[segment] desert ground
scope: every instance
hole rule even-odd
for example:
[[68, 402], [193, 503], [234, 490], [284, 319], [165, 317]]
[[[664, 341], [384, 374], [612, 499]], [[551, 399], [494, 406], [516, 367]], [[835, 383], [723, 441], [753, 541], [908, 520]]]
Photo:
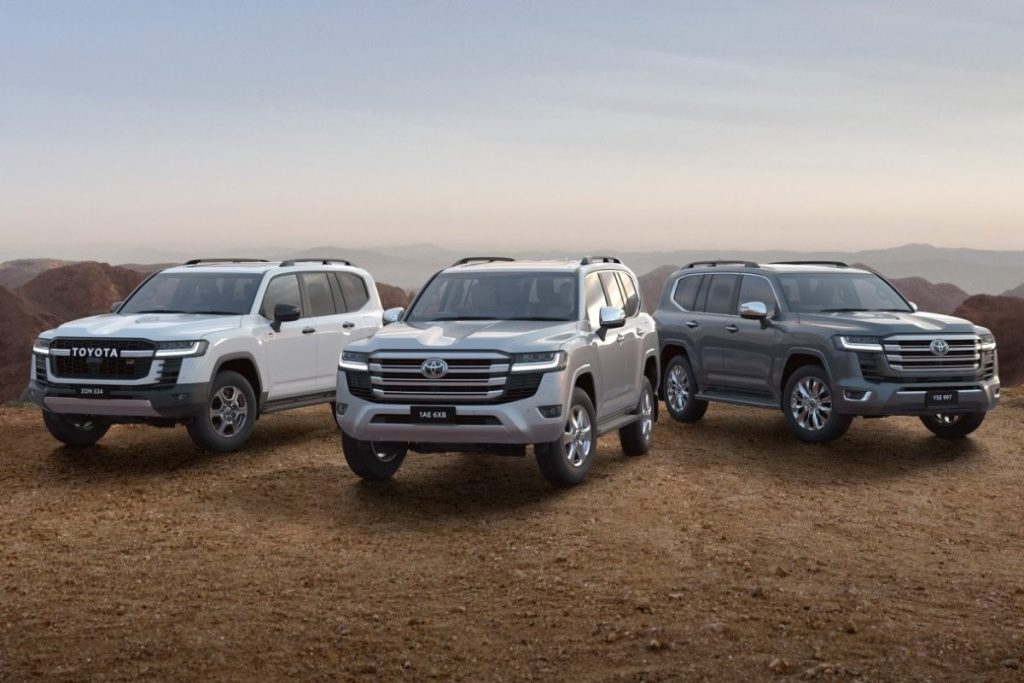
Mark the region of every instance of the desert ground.
[[697, 427], [660, 421], [654, 450], [645, 458], [624, 458], [615, 437], [604, 438], [588, 482], [570, 491], [552, 491], [528, 458], [411, 454], [394, 481], [370, 486], [351, 475], [340, 454], [339, 437], [325, 406], [265, 418], [246, 451], [220, 456], [195, 450], [184, 431], [118, 426], [96, 447], [75, 452], [50, 440], [33, 409], [0, 408], [0, 679], [154, 679], [577, 680], [1024, 680], [1024, 392], [1011, 393], [971, 440], [938, 441], [914, 419], [857, 421], [845, 439], [828, 446], [802, 446], [790, 435], [781, 414], [715, 405]]

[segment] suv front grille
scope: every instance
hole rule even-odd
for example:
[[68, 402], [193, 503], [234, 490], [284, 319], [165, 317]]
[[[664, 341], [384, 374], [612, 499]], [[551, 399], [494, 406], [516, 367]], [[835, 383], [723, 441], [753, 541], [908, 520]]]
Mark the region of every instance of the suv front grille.
[[[132, 339], [56, 339], [50, 344], [51, 372], [55, 377], [71, 379], [116, 379], [133, 380], [145, 378], [150, 372], [155, 346], [152, 342]], [[114, 357], [100, 355], [81, 355], [82, 350], [106, 352], [111, 349], [116, 350], [118, 356]]]
[[[947, 376], [966, 375], [977, 377], [980, 370], [982, 357], [980, 339], [973, 335], [902, 335], [885, 338], [882, 342], [887, 362], [892, 370], [904, 375], [929, 375], [942, 374]], [[943, 355], [934, 353], [931, 346], [937, 340], [944, 342], [948, 345], [948, 352]]]
[[[350, 392], [356, 397], [377, 402], [472, 403], [498, 403], [526, 399], [535, 394], [543, 377], [542, 373], [510, 373], [511, 360], [508, 355], [496, 352], [443, 352], [435, 354], [384, 351], [371, 354], [368, 372], [347, 372], [346, 376]], [[441, 378], [427, 378], [421, 370], [421, 364], [430, 359], [441, 359], [448, 365], [448, 371]]]

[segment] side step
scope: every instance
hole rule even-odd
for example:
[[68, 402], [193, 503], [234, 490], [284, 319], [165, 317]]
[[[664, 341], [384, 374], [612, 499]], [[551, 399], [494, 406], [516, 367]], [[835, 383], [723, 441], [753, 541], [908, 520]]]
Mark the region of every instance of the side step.
[[325, 403], [333, 401], [336, 395], [335, 390], [313, 394], [284, 398], [266, 402], [261, 408], [261, 414], [273, 413], [291, 409]]
[[639, 415], [631, 412], [607, 418], [599, 423], [596, 435], [601, 436], [613, 431], [620, 429], [631, 424], [639, 419]]
[[695, 399], [710, 401], [727, 403], [739, 405], [776, 409], [780, 408], [779, 403], [773, 398], [769, 396], [758, 394], [739, 392], [733, 392], [725, 390], [715, 389], [709, 389], [695, 395]]

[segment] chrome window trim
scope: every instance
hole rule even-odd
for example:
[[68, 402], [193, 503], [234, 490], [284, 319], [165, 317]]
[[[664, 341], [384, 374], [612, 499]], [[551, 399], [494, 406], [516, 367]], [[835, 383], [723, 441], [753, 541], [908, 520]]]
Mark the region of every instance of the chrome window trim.
[[[721, 313], [702, 311], [695, 311], [686, 309], [677, 302], [675, 298], [676, 291], [681, 281], [687, 277], [721, 275], [733, 275], [759, 277], [768, 281], [776, 300], [776, 312], [781, 312], [783, 300], [770, 277], [759, 273], [749, 273], [734, 271], [716, 271], [712, 273], [702, 272], [685, 274], [678, 278], [675, 282], [670, 296], [670, 300], [675, 307], [684, 312], [705, 315], [712, 315], [726, 317], [742, 317], [737, 313]], [[742, 280], [739, 285], [742, 287]]]

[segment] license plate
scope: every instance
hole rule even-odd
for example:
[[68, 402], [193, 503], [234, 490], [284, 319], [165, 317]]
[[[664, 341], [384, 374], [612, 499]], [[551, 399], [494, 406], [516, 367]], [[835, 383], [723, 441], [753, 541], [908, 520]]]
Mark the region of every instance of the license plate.
[[928, 391], [926, 395], [926, 406], [931, 407], [942, 407], [957, 406], [959, 403], [959, 398], [958, 391], [939, 390], [935, 391]]
[[76, 390], [77, 395], [81, 397], [94, 398], [106, 398], [108, 395], [108, 391], [106, 387], [93, 387], [85, 386], [83, 387], [78, 387]]
[[456, 410], [454, 406], [413, 406], [411, 409], [411, 421], [414, 423], [425, 423], [450, 424], [455, 422], [456, 414]]

